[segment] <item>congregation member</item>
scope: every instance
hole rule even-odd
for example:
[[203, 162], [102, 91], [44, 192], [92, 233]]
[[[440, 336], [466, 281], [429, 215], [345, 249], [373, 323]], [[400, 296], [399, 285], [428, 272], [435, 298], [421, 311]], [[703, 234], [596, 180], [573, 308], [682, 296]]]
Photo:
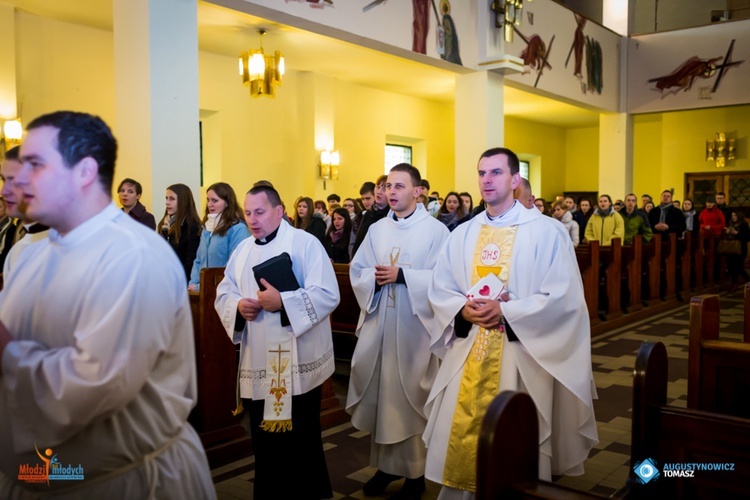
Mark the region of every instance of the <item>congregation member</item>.
[[206, 207], [202, 224], [203, 228], [188, 284], [188, 290], [197, 292], [200, 288], [200, 272], [202, 268], [217, 267], [225, 267], [230, 255], [241, 241], [249, 237], [250, 233], [244, 221], [243, 213], [237, 201], [235, 193], [230, 184], [219, 182], [209, 186], [206, 195]]
[[369, 211], [375, 201], [375, 195], [376, 183], [370, 181], [366, 181], [360, 189], [360, 198], [362, 202], [363, 206], [362, 212]]
[[422, 192], [428, 199], [427, 208], [428, 212], [431, 216], [436, 217], [442, 203], [439, 199], [439, 194], [436, 190], [430, 193], [430, 182], [426, 179], [422, 179], [421, 182]]
[[118, 195], [122, 210], [130, 215], [135, 220], [147, 226], [152, 230], [156, 230], [156, 224], [154, 216], [146, 208], [140, 201], [142, 194], [142, 185], [138, 182], [130, 178], [123, 179], [118, 187]]
[[553, 206], [552, 216], [554, 218], [562, 223], [569, 235], [574, 247], [579, 246], [579, 235], [580, 229], [577, 223], [573, 222], [572, 214], [566, 210], [566, 204], [562, 201], [556, 201]]
[[351, 255], [356, 255], [357, 250], [362, 243], [370, 226], [387, 215], [389, 209], [385, 194], [385, 184], [387, 176], [383, 175], [378, 177], [374, 187], [374, 201], [368, 210], [363, 213], [357, 232]]
[[740, 252], [727, 254], [727, 266], [730, 276], [730, 291], [735, 291], [740, 275], [743, 279], [743, 283], [750, 281], [750, 277], [745, 269], [744, 264], [748, 254], [747, 244], [750, 239], [750, 230], [743, 214], [738, 211], [732, 211], [729, 222], [724, 230], [728, 239], [738, 241]]
[[338, 194], [333, 193], [329, 195], [328, 195], [326, 199], [328, 206], [328, 212], [333, 212], [334, 209], [339, 207], [341, 204], [341, 198]]
[[427, 421], [424, 405], [438, 369], [438, 360], [430, 353], [430, 333], [428, 329], [432, 321], [432, 311], [426, 295], [435, 262], [449, 233], [447, 228], [430, 215], [417, 199], [420, 194], [420, 174], [416, 168], [408, 164], [399, 164], [392, 168], [387, 178], [386, 189], [390, 211], [389, 216], [373, 224], [353, 260], [350, 269], [352, 288], [362, 311], [357, 332], [357, 344], [353, 355], [346, 409], [351, 414], [353, 427], [369, 432], [371, 437], [370, 465], [377, 468], [377, 472], [363, 487], [365, 495], [380, 495], [391, 481], [406, 477], [398, 498], [418, 498], [425, 489], [424, 478], [426, 451], [422, 436]]
[[471, 212], [465, 212], [463, 204], [458, 193], [450, 191], [446, 196], [443, 203], [440, 208], [437, 215], [437, 219], [441, 222], [451, 231], [458, 225], [461, 220], [467, 216]]
[[325, 231], [327, 231], [331, 226], [332, 221], [327, 209], [326, 203], [322, 200], [316, 200], [314, 204], [313, 218], [319, 218], [323, 220], [325, 224]]
[[566, 196], [563, 200], [567, 211], [571, 214], [573, 221], [578, 225], [579, 229], [579, 241], [582, 241], [584, 237], [584, 231], [583, 227], [585, 226], [584, 217], [583, 213], [579, 210], [577, 204], [572, 196]]
[[694, 207], [693, 200], [687, 197], [683, 202], [682, 206], [682, 210], [685, 217], [686, 227], [686, 232], [691, 232], [694, 238], [698, 237], [700, 230], [700, 226], [699, 217], [696, 217], [697, 213]]
[[[538, 410], [540, 478], [550, 480], [551, 475], [577, 475], [583, 473], [583, 463], [598, 440], [592, 400], [595, 395], [592, 373], [589, 320], [574, 248], [564, 227], [536, 210], [527, 210], [513, 200], [513, 191], [520, 182], [518, 156], [507, 148], [493, 148], [482, 154], [477, 167], [479, 186], [487, 210], [451, 233], [435, 267], [428, 293], [436, 317], [432, 327], [432, 349], [443, 360], [426, 405], [429, 419], [424, 435], [428, 447], [426, 478], [444, 485], [440, 498], [466, 498], [465, 494], [476, 491], [476, 449], [481, 422], [492, 399], [502, 390], [521, 390], [530, 394]], [[483, 278], [488, 279], [492, 272], [505, 288], [499, 300], [468, 299], [466, 295]]]
[[535, 207], [535, 199], [532, 193], [532, 189], [530, 184], [527, 179], [521, 178], [518, 185], [515, 189], [514, 194], [515, 199], [519, 201], [524, 208], [530, 209]]
[[461, 192], [459, 196], [460, 196], [463, 207], [463, 209], [466, 214], [471, 214], [474, 208], [473, 199], [470, 193], [466, 192]]
[[609, 195], [605, 194], [599, 197], [599, 206], [589, 220], [586, 227], [585, 238], [586, 241], [597, 241], [603, 246], [607, 246], [611, 245], [611, 240], [615, 238], [620, 238], [621, 242], [624, 238], [624, 223], [622, 218], [618, 212], [616, 212], [611, 204], [611, 199]]
[[666, 190], [661, 193], [661, 203], [658, 207], [654, 207], [648, 214], [648, 218], [651, 226], [654, 233], [665, 234], [674, 233], [681, 237], [685, 230], [685, 218], [681, 211], [672, 205], [672, 194], [670, 190]]
[[643, 194], [641, 197], [641, 207], [643, 207], [644, 212], [645, 210], [646, 204], [650, 202], [651, 203], [653, 204], [653, 200], [651, 196], [648, 194]]
[[[654, 207], [654, 203], [652, 201], [648, 201], [644, 204], [643, 209], [643, 211], [648, 214], [652, 211]], [[651, 222], [649, 219], [649, 223]]]
[[185, 273], [186, 283], [189, 282], [193, 265], [200, 242], [201, 230], [201, 224], [196, 208], [192, 192], [189, 187], [184, 184], [173, 184], [166, 189], [165, 214], [158, 227], [157, 232], [163, 236], [172, 248], [182, 264]]
[[716, 199], [710, 195], [705, 199], [705, 207], [700, 213], [698, 218], [701, 231], [702, 230], [711, 232], [716, 238], [720, 238], [724, 234], [724, 230], [727, 225], [722, 210], [716, 205]]
[[0, 269], [4, 266], [4, 262], [12, 247], [16, 228], [13, 218], [9, 216], [4, 198], [0, 194]]
[[581, 232], [582, 237], [581, 240], [585, 239], [585, 231], [589, 220], [593, 214], [593, 203], [589, 198], [585, 197], [581, 197], [578, 202], [579, 209], [582, 215], [582, 219]]
[[[27, 216], [51, 228], [48, 238], [28, 247], [22, 254], [0, 297], [0, 498], [165, 498], [214, 499], [216, 495], [201, 440], [186, 419], [197, 398], [195, 358], [191, 313], [181, 265], [163, 239], [116, 208], [111, 197], [118, 143], [102, 119], [84, 113], [55, 112], [30, 121], [21, 150], [22, 167], [13, 181], [23, 190]], [[19, 465], [43, 468], [52, 461], [82, 478], [28, 483], [19, 478]]]
[[731, 218], [732, 209], [727, 206], [726, 201], [726, 197], [725, 193], [720, 191], [716, 193], [715, 197], [715, 201], [717, 206], [722, 212], [724, 216], [725, 222], [728, 224]]
[[547, 203], [545, 199], [543, 198], [535, 198], [534, 202], [534, 206], [544, 215], [549, 215], [549, 211]]
[[[259, 500], [274, 499], [321, 499], [333, 496], [322, 444], [320, 420], [321, 385], [334, 371], [333, 347], [329, 316], [339, 303], [339, 290], [332, 265], [323, 247], [314, 236], [283, 221], [283, 210], [278, 192], [270, 186], [255, 186], [247, 194], [244, 204], [244, 215], [252, 237], [242, 241], [228, 261], [224, 278], [217, 287], [216, 310], [231, 341], [241, 346], [237, 394], [243, 399], [237, 410], [248, 409], [255, 461], [254, 498]], [[275, 285], [262, 276], [287, 274], [288, 278]], [[279, 272], [260, 273], [254, 266], [264, 264]]]
[[19, 157], [21, 147], [17, 146], [7, 151], [0, 167], [0, 172], [4, 181], [1, 192], [6, 208], [7, 215], [18, 220], [15, 232], [12, 236], [11, 245], [3, 263], [3, 275], [4, 281], [8, 280], [15, 262], [24, 250], [32, 244], [47, 238], [50, 229], [45, 225], [30, 219], [27, 213], [23, 190], [16, 182], [16, 177], [21, 170], [23, 166]]
[[293, 227], [303, 230], [311, 234], [323, 245], [325, 244], [326, 225], [324, 220], [321, 215], [315, 216], [314, 205], [313, 200], [308, 197], [302, 197], [296, 202], [295, 216], [293, 220]]
[[635, 194], [631, 193], [625, 196], [624, 207], [617, 212], [622, 218], [624, 226], [624, 231], [623, 244], [631, 244], [635, 235], [641, 235], [644, 243], [650, 242], [653, 237], [653, 233], [649, 225], [646, 214], [639, 211], [636, 206], [637, 199]]
[[338, 208], [334, 210], [332, 218], [333, 222], [326, 234], [325, 243], [326, 252], [333, 263], [348, 264], [351, 260], [352, 236], [352, 223], [349, 214], [345, 208]]

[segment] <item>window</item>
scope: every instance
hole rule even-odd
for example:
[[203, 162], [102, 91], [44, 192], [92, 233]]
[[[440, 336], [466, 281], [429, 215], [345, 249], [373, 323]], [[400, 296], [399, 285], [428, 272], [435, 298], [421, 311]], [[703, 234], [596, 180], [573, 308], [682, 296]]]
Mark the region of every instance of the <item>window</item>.
[[522, 178], [529, 180], [529, 162], [525, 161], [519, 161], [519, 172]]
[[412, 164], [412, 150], [411, 146], [407, 146], [394, 144], [385, 144], [385, 156], [384, 173], [388, 174], [391, 168], [397, 164], [404, 163]]

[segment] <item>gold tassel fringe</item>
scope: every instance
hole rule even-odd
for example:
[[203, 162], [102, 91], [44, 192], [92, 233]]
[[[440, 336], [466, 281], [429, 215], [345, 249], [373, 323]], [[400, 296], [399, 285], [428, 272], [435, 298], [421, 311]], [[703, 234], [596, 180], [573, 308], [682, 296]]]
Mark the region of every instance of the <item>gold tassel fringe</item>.
[[263, 430], [269, 432], [287, 432], [292, 430], [292, 419], [288, 420], [269, 421], [263, 420], [260, 425]]

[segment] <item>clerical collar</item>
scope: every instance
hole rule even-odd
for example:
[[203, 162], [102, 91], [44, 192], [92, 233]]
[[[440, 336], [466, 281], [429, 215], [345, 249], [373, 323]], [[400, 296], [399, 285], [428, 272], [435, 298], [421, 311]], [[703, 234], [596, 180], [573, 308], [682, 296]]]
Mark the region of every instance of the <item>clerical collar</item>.
[[279, 225], [274, 231], [269, 234], [264, 238], [255, 240], [255, 243], [259, 245], [264, 245], [270, 243], [276, 237], [280, 227]]
[[487, 218], [491, 221], [497, 220], [501, 218], [508, 213], [514, 208], [517, 201], [514, 200], [514, 202], [508, 210], [497, 216], [491, 216], [487, 210], [486, 214]]
[[31, 223], [28, 225], [24, 225], [27, 234], [36, 234], [45, 231], [49, 229], [49, 227], [39, 223], [33, 222], [35, 223]]
[[399, 219], [394, 211], [392, 215], [392, 216], [395, 221], [403, 220], [407, 219], [413, 215], [416, 211], [416, 207], [415, 210], [408, 215], [404, 217], [400, 218]]

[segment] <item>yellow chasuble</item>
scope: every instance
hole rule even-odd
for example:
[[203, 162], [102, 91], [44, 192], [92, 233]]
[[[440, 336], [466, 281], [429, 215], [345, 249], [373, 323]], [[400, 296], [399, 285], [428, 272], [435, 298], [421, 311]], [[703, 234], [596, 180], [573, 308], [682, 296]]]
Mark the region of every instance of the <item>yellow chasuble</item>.
[[[497, 329], [480, 328], [464, 367], [451, 427], [443, 476], [443, 484], [449, 487], [476, 492], [476, 453], [482, 420], [490, 403], [499, 391], [504, 331], [504, 327], [500, 324]], [[471, 281], [472, 286], [489, 273], [495, 273], [507, 288], [510, 259], [518, 226], [496, 227], [485, 225], [480, 230], [474, 254]]]

